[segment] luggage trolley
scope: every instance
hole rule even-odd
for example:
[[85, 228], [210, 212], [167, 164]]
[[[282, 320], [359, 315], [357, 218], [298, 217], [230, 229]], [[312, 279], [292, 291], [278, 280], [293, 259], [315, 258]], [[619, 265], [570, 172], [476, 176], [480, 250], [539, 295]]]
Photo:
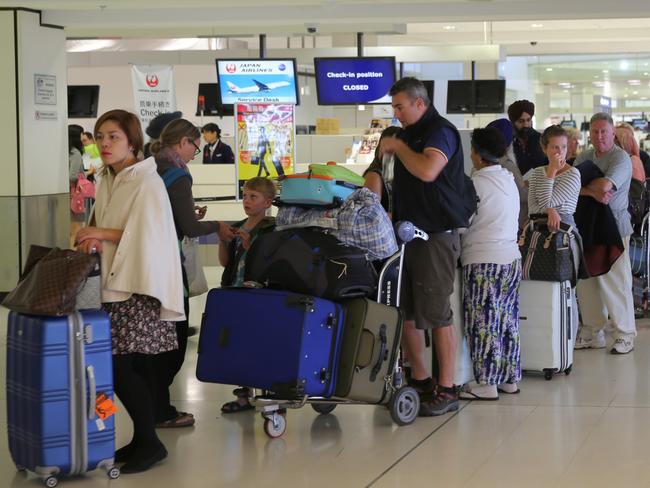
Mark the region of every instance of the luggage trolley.
[[650, 213], [646, 213], [640, 225], [639, 234], [633, 234], [630, 239], [629, 250], [632, 271], [633, 287], [633, 293], [635, 312], [635, 318], [643, 318], [648, 310], [650, 278], [650, 252], [649, 239], [650, 241], [649, 223]]
[[[264, 431], [270, 438], [277, 438], [283, 435], [287, 427], [286, 409], [298, 409], [309, 403], [318, 414], [329, 414], [340, 404], [370, 404], [363, 401], [350, 400], [343, 397], [321, 397], [304, 395], [290, 400], [279, 398], [262, 390], [251, 388], [252, 394], [249, 401], [262, 416], [264, 420]], [[420, 399], [416, 390], [403, 382], [401, 357], [399, 349], [395, 357], [395, 362], [383, 379], [385, 392], [384, 399], [378, 405], [386, 405], [394, 422], [399, 426], [408, 425], [414, 422], [419, 413]], [[378, 303], [395, 307], [399, 306], [403, 265], [406, 244], [416, 238], [428, 240], [428, 234], [414, 226], [410, 221], [396, 224], [396, 232], [401, 242], [399, 250], [384, 263], [380, 272], [377, 296]], [[395, 340], [399, 343], [402, 332], [401, 320]], [[380, 356], [389, 352], [381, 350]]]

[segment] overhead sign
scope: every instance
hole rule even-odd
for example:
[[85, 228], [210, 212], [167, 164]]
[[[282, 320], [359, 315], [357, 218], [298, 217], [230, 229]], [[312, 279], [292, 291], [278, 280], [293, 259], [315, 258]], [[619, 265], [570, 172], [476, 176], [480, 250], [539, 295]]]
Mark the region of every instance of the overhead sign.
[[249, 59], [247, 60], [216, 60], [218, 79], [222, 104], [248, 103], [283, 103], [298, 104], [298, 94], [296, 78], [295, 59]]
[[391, 104], [389, 91], [395, 80], [395, 57], [369, 57], [367, 58], [315, 58], [314, 63], [318, 101], [319, 105], [356, 104]]
[[162, 113], [172, 112], [176, 111], [176, 104], [173, 71], [171, 66], [132, 65], [132, 80], [134, 93], [135, 107], [135, 112], [140, 120], [143, 128], [147, 127], [151, 119]]

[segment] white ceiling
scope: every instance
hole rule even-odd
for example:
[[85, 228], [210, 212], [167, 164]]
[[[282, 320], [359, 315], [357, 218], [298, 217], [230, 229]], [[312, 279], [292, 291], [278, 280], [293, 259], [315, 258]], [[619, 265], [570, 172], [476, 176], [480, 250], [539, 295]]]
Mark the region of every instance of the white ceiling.
[[[112, 0], [0, 0], [0, 6], [18, 6], [43, 10], [43, 22], [64, 26], [69, 37], [103, 37], [144, 38], [212, 36], [216, 37], [266, 34], [288, 36], [306, 34], [307, 26], [317, 25], [319, 35], [353, 34], [359, 32], [384, 34], [376, 41], [386, 45], [412, 45], [493, 43], [507, 46], [509, 55], [561, 51], [558, 46], [563, 44], [573, 52], [594, 52], [600, 43], [600, 50], [608, 50], [612, 44], [621, 52], [643, 50], [650, 37], [650, 0], [605, 1], [601, 0], [418, 0], [395, 1], [379, 0]], [[350, 35], [348, 41], [341, 40], [353, 46], [354, 37]], [[444, 30], [449, 25], [455, 26], [453, 30]]]

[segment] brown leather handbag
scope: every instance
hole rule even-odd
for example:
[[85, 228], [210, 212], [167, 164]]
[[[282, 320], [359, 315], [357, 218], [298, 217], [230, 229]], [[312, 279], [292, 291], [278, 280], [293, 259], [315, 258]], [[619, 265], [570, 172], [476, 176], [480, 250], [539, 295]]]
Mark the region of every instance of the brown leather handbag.
[[66, 315], [81, 309], [101, 308], [100, 295], [101, 277], [99, 256], [68, 250], [32, 245], [26, 260], [23, 273], [16, 288], [6, 296], [1, 304], [13, 311], [26, 314], [56, 316]]

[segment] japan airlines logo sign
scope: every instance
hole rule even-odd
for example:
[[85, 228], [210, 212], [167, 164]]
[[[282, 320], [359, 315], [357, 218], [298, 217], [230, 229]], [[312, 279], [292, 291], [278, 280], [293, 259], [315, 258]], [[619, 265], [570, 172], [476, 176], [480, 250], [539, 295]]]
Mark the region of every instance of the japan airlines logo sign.
[[155, 74], [149, 75], [149, 73], [146, 77], [146, 83], [149, 87], [153, 88], [157, 86], [159, 83], [159, 79], [157, 75]]
[[232, 64], [227, 64], [225, 67], [227, 72], [231, 74], [236, 72], [237, 70], [237, 69], [236, 65], [231, 63]]

